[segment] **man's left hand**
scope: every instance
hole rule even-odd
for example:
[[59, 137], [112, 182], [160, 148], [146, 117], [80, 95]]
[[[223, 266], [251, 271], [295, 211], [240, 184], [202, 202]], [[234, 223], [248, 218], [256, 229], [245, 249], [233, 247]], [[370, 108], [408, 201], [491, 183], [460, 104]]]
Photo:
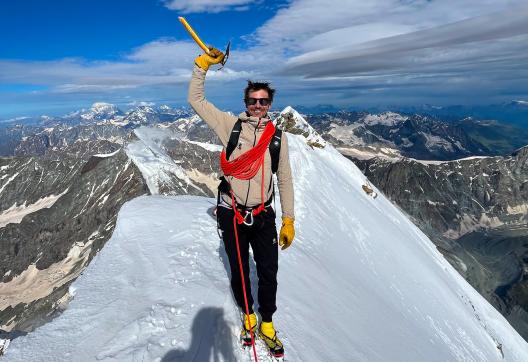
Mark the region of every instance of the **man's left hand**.
[[282, 218], [282, 226], [280, 231], [279, 242], [279, 246], [280, 244], [282, 251], [290, 246], [295, 236], [294, 221], [292, 218], [286, 216]]

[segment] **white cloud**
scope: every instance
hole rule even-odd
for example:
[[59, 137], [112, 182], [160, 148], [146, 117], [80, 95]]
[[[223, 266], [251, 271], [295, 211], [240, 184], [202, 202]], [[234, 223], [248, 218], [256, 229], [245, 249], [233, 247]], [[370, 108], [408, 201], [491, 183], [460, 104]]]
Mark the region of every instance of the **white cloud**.
[[[236, 103], [244, 79], [271, 80], [278, 90], [277, 107], [283, 99], [296, 104], [331, 103], [346, 106], [354, 102], [421, 102], [428, 97], [430, 102], [450, 103], [473, 99], [491, 100], [500, 97], [525, 98], [528, 94], [528, 46], [528, 6], [525, 0], [433, 0], [336, 0], [331, 3], [323, 0], [291, 0], [269, 20], [245, 38], [247, 47], [243, 49], [237, 41], [226, 66], [221, 72], [209, 72], [208, 96], [226, 106], [232, 97]], [[180, 98], [185, 102], [186, 88], [195, 57], [201, 52], [193, 42], [159, 39], [132, 50], [119, 61], [88, 62], [81, 59], [66, 59], [43, 62], [0, 61], [0, 83], [42, 84], [63, 97], [79, 94], [117, 94], [134, 99]], [[183, 12], [214, 11], [253, 4], [261, 1], [214, 1], [172, 1], [166, 5]]]
[[242, 79], [240, 78], [247, 79], [255, 77], [255, 73], [247, 71], [236, 71], [228, 67], [224, 67], [223, 69], [216, 71], [212, 71], [208, 73], [208, 79], [217, 80], [222, 80], [224, 81]]
[[[411, 70], [418, 66], [427, 65], [450, 62], [453, 67], [461, 60], [468, 60], [468, 54], [480, 49], [485, 51], [476, 51], [479, 57], [474, 57], [474, 62], [479, 62], [490, 57], [510, 56], [508, 50], [518, 44], [498, 41], [528, 34], [528, 6], [524, 7], [493, 14], [479, 16], [453, 23], [368, 41], [359, 44], [349, 45], [345, 40], [342, 45], [324, 48], [291, 58], [287, 63], [286, 72], [311, 76], [326, 76], [352, 74], [359, 74], [363, 72], [383, 71], [408, 68]], [[502, 51], [498, 53], [489, 52], [493, 49]], [[519, 55], [525, 53], [521, 49], [517, 49]], [[461, 52], [459, 46], [468, 45], [464, 47]], [[508, 45], [502, 49], [498, 45]], [[471, 45], [475, 46], [474, 50]]]
[[176, 67], [180, 67], [187, 62], [191, 61], [192, 62], [195, 57], [201, 53], [201, 51], [194, 42], [180, 41], [176, 41], [169, 39], [161, 39], [146, 44], [135, 49], [132, 53], [127, 56], [127, 59], [138, 62], [153, 64], [159, 66]]
[[130, 102], [125, 105], [135, 107], [143, 106], [152, 107], [156, 105], [156, 103], [152, 102], [143, 101], [139, 101], [135, 100], [135, 101]]
[[113, 85], [105, 84], [107, 85], [85, 84], [63, 84], [56, 86], [53, 90], [53, 92], [58, 93], [104, 93], [113, 92], [117, 90], [130, 89], [135, 87], [131, 85]]
[[[409, 31], [425, 29], [507, 9], [526, 2], [522, 0], [505, 0], [501, 1], [491, 0], [445, 0], [439, 1], [417, 0], [336, 0], [330, 4], [323, 0], [293, 0], [289, 6], [278, 11], [277, 15], [257, 30], [258, 39], [263, 39], [263, 44], [285, 46], [294, 49], [301, 47], [310, 42], [312, 38], [347, 28], [361, 28], [367, 26], [383, 25], [381, 37], [400, 34], [403, 27]], [[328, 46], [334, 46], [353, 37], [354, 44], [373, 39], [368, 32], [360, 31], [356, 34], [350, 33], [345, 39], [338, 33], [328, 39], [332, 39]]]
[[170, 9], [178, 11], [182, 13], [199, 13], [204, 12], [215, 13], [227, 10], [238, 10], [242, 11], [248, 9], [247, 5], [256, 1], [254, 0], [171, 0], [169, 1], [165, 1], [165, 6]]
[[[464, 0], [423, 1], [379, 0], [364, 1], [354, 0], [333, 1], [331, 7], [327, 2], [319, 0], [293, 0], [289, 7], [281, 9], [276, 16], [258, 29], [249, 39], [261, 39], [250, 52], [265, 58], [271, 55], [275, 77], [290, 79], [283, 84], [291, 90], [298, 88], [298, 92], [316, 94], [319, 99], [323, 94], [335, 104], [341, 101], [398, 102], [407, 96], [407, 102], [421, 102], [426, 96], [441, 102], [478, 101], [528, 93], [527, 83], [528, 39], [528, 6], [525, 0]], [[276, 59], [277, 54], [282, 55], [282, 59]], [[302, 87], [294, 87], [297, 82]]]
[[[109, 93], [115, 91], [151, 86], [185, 84], [189, 81], [195, 58], [200, 52], [196, 45], [190, 42], [174, 41], [165, 39], [148, 43], [136, 49], [124, 57], [121, 61], [87, 62], [81, 59], [66, 59], [54, 61], [12, 61], [0, 60], [0, 83], [8, 83], [35, 84], [48, 86], [52, 92], [61, 93]], [[238, 71], [231, 69], [226, 69], [210, 78], [221, 80], [230, 80], [247, 77], [249, 73], [245, 71]]]

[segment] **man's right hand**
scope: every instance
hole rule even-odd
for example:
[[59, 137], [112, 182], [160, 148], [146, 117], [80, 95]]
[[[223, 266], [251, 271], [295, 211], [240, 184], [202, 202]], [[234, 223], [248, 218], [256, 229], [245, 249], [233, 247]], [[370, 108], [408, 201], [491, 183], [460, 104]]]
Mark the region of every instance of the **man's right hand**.
[[210, 48], [209, 54], [205, 53], [197, 57], [195, 60], [196, 65], [197, 65], [204, 70], [207, 71], [211, 65], [216, 64], [218, 64], [222, 62], [225, 56], [221, 51], [215, 48]]
[[286, 216], [282, 218], [282, 226], [280, 231], [279, 240], [279, 246], [280, 244], [282, 250], [288, 248], [291, 244], [295, 236], [294, 221], [291, 217]]

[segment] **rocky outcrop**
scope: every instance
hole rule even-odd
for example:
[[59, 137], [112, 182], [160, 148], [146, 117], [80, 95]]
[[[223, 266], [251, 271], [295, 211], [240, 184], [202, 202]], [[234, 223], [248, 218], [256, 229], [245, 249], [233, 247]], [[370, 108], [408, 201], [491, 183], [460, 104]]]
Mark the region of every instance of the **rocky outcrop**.
[[148, 192], [141, 173], [122, 150], [112, 154], [92, 156], [88, 160], [63, 154], [61, 159], [31, 157], [0, 160], [0, 190], [0, 218], [4, 219], [4, 225], [0, 227], [0, 330], [30, 330], [46, 320], [58, 307], [68, 290], [68, 286], [81, 272], [112, 234], [119, 209], [126, 201]]
[[[85, 156], [89, 154], [98, 147], [103, 150], [106, 146], [102, 145], [110, 143], [115, 144], [117, 148], [124, 143], [128, 135], [129, 131], [120, 127], [112, 125], [71, 126], [62, 125], [43, 129], [37, 129], [34, 134], [26, 137], [17, 145], [14, 151], [14, 156], [28, 156], [33, 155], [37, 156], [44, 155], [51, 152], [60, 152], [67, 149], [71, 153], [85, 152]], [[88, 143], [89, 149], [83, 149]]]

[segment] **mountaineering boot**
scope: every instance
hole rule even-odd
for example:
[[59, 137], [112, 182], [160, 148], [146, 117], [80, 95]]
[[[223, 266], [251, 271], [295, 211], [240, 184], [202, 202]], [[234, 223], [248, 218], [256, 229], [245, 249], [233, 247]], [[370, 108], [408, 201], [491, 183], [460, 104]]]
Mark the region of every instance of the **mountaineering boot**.
[[257, 318], [255, 314], [256, 313], [253, 313], [249, 315], [249, 321], [247, 315], [244, 315], [244, 320], [240, 335], [240, 339], [242, 343], [243, 346], [248, 346], [252, 345], [252, 343], [251, 334], [250, 329], [253, 333], [254, 338], [256, 338], [257, 324]]
[[266, 344], [270, 352], [273, 357], [284, 357], [284, 350], [282, 342], [278, 338], [272, 322], [262, 322], [259, 329], [259, 336]]

